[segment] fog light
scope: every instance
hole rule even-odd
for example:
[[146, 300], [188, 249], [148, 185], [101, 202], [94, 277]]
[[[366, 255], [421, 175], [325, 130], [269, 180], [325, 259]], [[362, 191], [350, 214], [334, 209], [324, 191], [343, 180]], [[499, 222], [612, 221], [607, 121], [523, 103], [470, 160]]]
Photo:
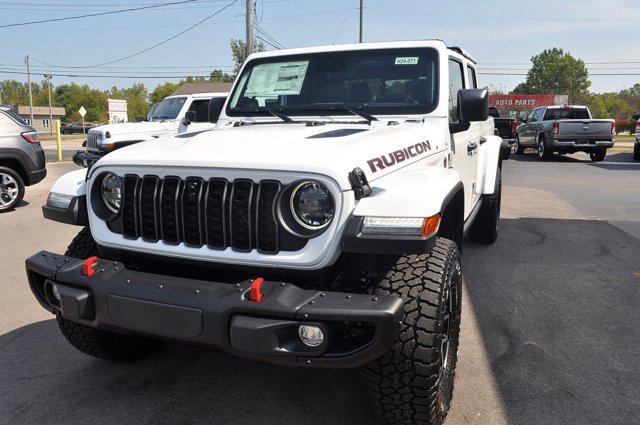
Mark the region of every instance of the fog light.
[[54, 284], [52, 286], [52, 292], [55, 298], [59, 301], [61, 301], [61, 296], [60, 291], [58, 285]]
[[301, 341], [306, 345], [312, 347], [316, 347], [323, 343], [324, 335], [321, 328], [317, 326], [313, 325], [299, 325], [299, 336]]

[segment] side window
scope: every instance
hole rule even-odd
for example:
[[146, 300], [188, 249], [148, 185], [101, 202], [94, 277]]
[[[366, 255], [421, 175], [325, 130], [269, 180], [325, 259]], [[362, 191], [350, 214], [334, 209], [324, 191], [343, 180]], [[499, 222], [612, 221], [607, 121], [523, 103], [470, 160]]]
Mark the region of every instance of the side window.
[[536, 113], [534, 119], [535, 122], [540, 122], [542, 120], [542, 116], [544, 111], [544, 109], [538, 109]]
[[467, 68], [467, 79], [469, 84], [469, 88], [478, 88], [477, 78], [475, 69], [469, 66]]
[[209, 122], [208, 115], [208, 107], [209, 99], [201, 99], [199, 100], [194, 100], [190, 106], [189, 111], [196, 111], [196, 118], [195, 122]]
[[536, 121], [536, 115], [538, 111], [539, 110], [532, 110], [529, 115], [527, 121], [530, 123], [532, 123]]
[[465, 88], [464, 87], [463, 68], [461, 63], [455, 60], [451, 59], [449, 61], [449, 121], [455, 123], [459, 122], [458, 97], [458, 91]]

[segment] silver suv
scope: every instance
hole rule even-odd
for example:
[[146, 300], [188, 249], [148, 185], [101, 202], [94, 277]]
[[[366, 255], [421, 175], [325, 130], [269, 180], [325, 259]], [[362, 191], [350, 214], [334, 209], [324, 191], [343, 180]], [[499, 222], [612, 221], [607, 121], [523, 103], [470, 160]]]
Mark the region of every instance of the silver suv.
[[0, 213], [8, 211], [12, 209], [21, 202], [25, 192], [25, 186], [35, 185], [46, 177], [45, 156], [37, 132], [20, 118], [10, 106], [0, 106]]

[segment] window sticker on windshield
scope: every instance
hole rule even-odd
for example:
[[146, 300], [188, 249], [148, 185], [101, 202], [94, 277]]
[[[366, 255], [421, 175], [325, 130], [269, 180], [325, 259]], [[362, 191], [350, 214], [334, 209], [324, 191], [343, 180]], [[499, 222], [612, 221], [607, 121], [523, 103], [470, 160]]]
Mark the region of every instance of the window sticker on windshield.
[[245, 92], [245, 96], [250, 97], [271, 97], [279, 95], [299, 95], [301, 91], [309, 61], [297, 61], [293, 62], [284, 62], [258, 65], [253, 68]]
[[395, 65], [414, 65], [418, 64], [419, 57], [397, 57], [395, 60]]

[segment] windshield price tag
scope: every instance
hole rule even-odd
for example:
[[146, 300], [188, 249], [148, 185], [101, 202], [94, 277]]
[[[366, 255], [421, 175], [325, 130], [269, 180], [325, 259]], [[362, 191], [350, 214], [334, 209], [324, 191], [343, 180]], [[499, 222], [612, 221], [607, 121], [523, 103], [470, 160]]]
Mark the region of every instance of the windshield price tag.
[[281, 95], [298, 95], [300, 94], [309, 62], [307, 61], [298, 61], [294, 62], [284, 62], [269, 64], [263, 64], [255, 66], [250, 76], [245, 95], [251, 97], [269, 97]]
[[397, 57], [395, 60], [395, 65], [414, 65], [418, 64], [419, 57]]

